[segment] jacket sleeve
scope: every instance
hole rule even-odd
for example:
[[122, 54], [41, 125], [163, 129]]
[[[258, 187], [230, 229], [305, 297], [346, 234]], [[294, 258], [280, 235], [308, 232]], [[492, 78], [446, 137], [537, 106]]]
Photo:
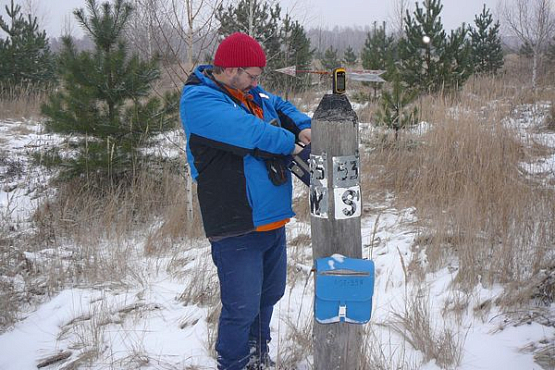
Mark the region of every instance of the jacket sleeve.
[[299, 132], [304, 129], [311, 127], [311, 118], [305, 114], [300, 112], [294, 105], [289, 102], [284, 100], [280, 96], [271, 95], [272, 102], [274, 106], [280, 117], [283, 126], [285, 127], [289, 126], [287, 122], [283, 122], [286, 116], [286, 121], [290, 121], [289, 125], [295, 124], [296, 129], [292, 127], [287, 129], [294, 132], [298, 130]]
[[251, 154], [255, 155], [266, 152], [276, 155], [287, 155], [293, 152], [295, 139], [293, 134], [282, 128], [276, 127], [248, 113], [242, 108], [221, 93], [208, 87], [191, 86], [185, 88], [181, 101], [181, 114], [182, 120], [189, 137], [195, 136], [205, 144], [220, 149], [233, 152], [239, 155]]

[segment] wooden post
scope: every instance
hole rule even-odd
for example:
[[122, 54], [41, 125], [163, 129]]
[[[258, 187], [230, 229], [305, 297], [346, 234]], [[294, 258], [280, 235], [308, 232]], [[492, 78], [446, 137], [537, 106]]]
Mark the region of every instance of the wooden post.
[[[361, 223], [360, 217], [362, 203], [359, 183], [358, 118], [345, 94], [327, 94], [322, 99], [312, 119], [311, 180], [310, 195], [311, 217], [311, 233], [314, 259], [340, 254], [354, 258], [362, 258]], [[344, 323], [320, 324], [315, 320], [313, 336], [314, 344], [314, 370], [352, 370], [361, 369], [362, 347], [362, 329], [360, 325]]]

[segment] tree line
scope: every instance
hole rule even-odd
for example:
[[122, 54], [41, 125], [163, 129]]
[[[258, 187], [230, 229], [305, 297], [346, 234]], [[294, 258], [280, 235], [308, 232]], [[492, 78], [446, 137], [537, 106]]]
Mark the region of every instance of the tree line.
[[[330, 46], [322, 51], [323, 39], [322, 30], [307, 31], [303, 25], [289, 14], [284, 14], [278, 3], [262, 0], [243, 0], [223, 4], [223, 0], [213, 0], [197, 3], [192, 0], [115, 0], [101, 4], [95, 0], [86, 0], [86, 9], [76, 9], [73, 15], [91, 43], [91, 47], [81, 51], [70, 34], [62, 37], [60, 50], [56, 53], [51, 52], [47, 34], [41, 30], [36, 17], [22, 14], [21, 7], [12, 2], [6, 6], [6, 18], [0, 17], [0, 27], [7, 35], [0, 40], [0, 85], [2, 89], [19, 84], [31, 84], [39, 88], [55, 87], [42, 110], [48, 130], [73, 136], [76, 154], [69, 159], [53, 158], [52, 163], [64, 163], [64, 173], [70, 177], [102, 173], [113, 179], [135, 172], [147, 155], [141, 149], [160, 133], [176, 126], [179, 89], [196, 64], [209, 63], [217, 41], [234, 32], [241, 31], [259, 40], [267, 53], [268, 64], [264, 82], [269, 89], [299, 91], [310, 87], [310, 75], [285, 76], [274, 71], [279, 68], [293, 65], [298, 70], [311, 69], [316, 58], [327, 71], [342, 65], [385, 70], [385, 77], [391, 88], [383, 92], [378, 121], [397, 129], [416, 121], [417, 111], [406, 109], [418, 94], [458, 90], [472, 74], [495, 74], [503, 67], [503, 56], [499, 21], [494, 21], [491, 11], [484, 6], [471, 25], [464, 24], [447, 34], [441, 21], [442, 0], [416, 2], [414, 11], [404, 10], [402, 32], [388, 33], [385, 23], [368, 27], [362, 48], [350, 45]], [[555, 56], [554, 25], [545, 28], [540, 42], [518, 28], [519, 23], [514, 21], [515, 32], [536, 58], [543, 54]], [[175, 91], [159, 96], [152, 95], [152, 85], [161, 77], [161, 68], [169, 69], [168, 75], [174, 79]], [[550, 0], [533, 0], [542, 3]]]

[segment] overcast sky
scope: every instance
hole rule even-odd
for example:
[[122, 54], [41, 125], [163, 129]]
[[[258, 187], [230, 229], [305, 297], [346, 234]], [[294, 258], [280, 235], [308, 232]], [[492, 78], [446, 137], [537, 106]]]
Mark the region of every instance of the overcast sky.
[[[372, 25], [374, 21], [391, 21], [394, 16], [393, 0], [278, 0], [283, 10], [282, 14], [289, 10], [306, 28], [315, 27], [333, 28], [333, 26], [361, 26]], [[72, 10], [76, 8], [85, 7], [85, 0], [27, 0], [33, 4], [37, 9], [40, 25], [46, 30], [49, 37], [56, 37], [61, 35], [63, 30], [68, 27], [68, 22], [71, 22], [73, 35], [80, 35], [81, 31], [75, 24]], [[495, 13], [498, 0], [443, 0], [442, 18], [444, 26], [447, 30], [458, 27], [462, 22], [473, 23], [474, 15], [480, 13], [484, 4]], [[10, 4], [10, 0], [0, 0], [2, 7], [0, 14], [5, 15], [4, 5]], [[24, 4], [25, 0], [17, 0], [14, 2]], [[409, 2], [414, 6], [414, 0]]]

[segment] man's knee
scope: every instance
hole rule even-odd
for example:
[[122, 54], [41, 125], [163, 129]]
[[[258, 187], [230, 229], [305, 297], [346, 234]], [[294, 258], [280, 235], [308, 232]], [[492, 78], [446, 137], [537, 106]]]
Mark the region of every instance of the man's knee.
[[234, 302], [226, 304], [222, 307], [221, 318], [232, 324], [239, 326], [243, 326], [248, 327], [255, 319], [259, 312], [259, 307], [257, 303], [253, 302]]

